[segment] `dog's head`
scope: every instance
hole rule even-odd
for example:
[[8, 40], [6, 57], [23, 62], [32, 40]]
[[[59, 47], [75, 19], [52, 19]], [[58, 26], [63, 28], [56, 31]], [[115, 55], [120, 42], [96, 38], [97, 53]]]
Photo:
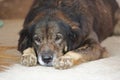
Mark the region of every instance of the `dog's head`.
[[22, 52], [23, 52], [23, 50], [29, 47], [33, 47], [36, 53], [38, 60], [38, 62], [42, 65], [48, 66], [52, 66], [55, 59], [63, 55], [67, 52], [78, 47], [81, 44], [79, 44], [82, 39], [83, 38], [79, 35], [82, 35], [79, 28], [77, 29], [78, 28], [73, 29], [69, 24], [64, 21], [60, 19], [54, 19], [52, 20], [45, 19], [41, 20], [38, 20], [34, 22], [32, 22], [34, 23], [30, 25], [26, 25], [28, 26], [24, 28], [23, 29], [20, 34], [20, 37], [18, 46], [18, 50]]
[[53, 21], [45, 22], [47, 21], [42, 21], [35, 24], [37, 25], [33, 28], [35, 28], [34, 30], [34, 34], [32, 38], [33, 38], [33, 46], [36, 52], [38, 57], [38, 61], [41, 65], [45, 65], [50, 66], [52, 65], [54, 60], [59, 57], [63, 55], [67, 50], [67, 46], [68, 36], [66, 35], [70, 35], [70, 27], [69, 29], [68, 25], [66, 25], [60, 21]]

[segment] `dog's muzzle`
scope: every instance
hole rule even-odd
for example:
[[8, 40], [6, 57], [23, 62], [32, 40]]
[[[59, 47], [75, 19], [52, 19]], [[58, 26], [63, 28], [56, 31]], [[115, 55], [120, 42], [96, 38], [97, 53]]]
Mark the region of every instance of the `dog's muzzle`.
[[52, 53], [48, 52], [44, 52], [44, 54], [42, 51], [42, 53], [38, 55], [38, 61], [40, 65], [45, 66], [52, 66], [53, 64], [54, 59], [55, 61], [55, 55]]

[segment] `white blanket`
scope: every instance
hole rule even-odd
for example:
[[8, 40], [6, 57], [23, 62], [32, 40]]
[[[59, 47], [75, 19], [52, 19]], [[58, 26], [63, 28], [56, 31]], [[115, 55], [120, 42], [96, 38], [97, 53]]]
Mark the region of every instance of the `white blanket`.
[[98, 60], [85, 63], [82, 64], [73, 68], [65, 70], [57, 70], [51, 67], [44, 67], [40, 66], [32, 67], [27, 67], [17, 64], [8, 68], [10, 69], [4, 72], [0, 73], [0, 80], [120, 80], [120, 37], [111, 37], [104, 41], [103, 41], [102, 45], [106, 47], [108, 50], [110, 54], [110, 57], [103, 59]]

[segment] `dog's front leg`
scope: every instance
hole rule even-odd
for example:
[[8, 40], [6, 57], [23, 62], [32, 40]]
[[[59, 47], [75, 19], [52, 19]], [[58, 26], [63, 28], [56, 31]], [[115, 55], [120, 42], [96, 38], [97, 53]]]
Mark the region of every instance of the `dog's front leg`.
[[22, 54], [20, 62], [22, 65], [29, 66], [33, 66], [37, 65], [37, 58], [33, 48], [28, 48], [23, 51], [23, 56]]
[[104, 47], [103, 49], [99, 44], [93, 44], [89, 45], [86, 45], [75, 50], [74, 51], [70, 51], [63, 56], [57, 59], [54, 63], [54, 67], [58, 69], [67, 69], [79, 64], [89, 61], [94, 60], [96, 60], [107, 56], [108, 53], [107, 52]]

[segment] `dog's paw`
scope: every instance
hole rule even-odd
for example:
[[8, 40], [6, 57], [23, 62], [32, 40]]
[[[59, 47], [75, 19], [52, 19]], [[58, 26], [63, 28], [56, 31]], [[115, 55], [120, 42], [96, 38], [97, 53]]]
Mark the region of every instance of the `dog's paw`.
[[31, 54], [25, 54], [27, 55], [22, 55], [20, 63], [23, 65], [28, 66], [33, 66], [37, 65], [37, 59], [35, 55]]
[[63, 70], [66, 69], [71, 68], [73, 65], [73, 59], [69, 57], [64, 56], [62, 57], [61, 57], [55, 60], [53, 65], [54, 67], [54, 68]]

